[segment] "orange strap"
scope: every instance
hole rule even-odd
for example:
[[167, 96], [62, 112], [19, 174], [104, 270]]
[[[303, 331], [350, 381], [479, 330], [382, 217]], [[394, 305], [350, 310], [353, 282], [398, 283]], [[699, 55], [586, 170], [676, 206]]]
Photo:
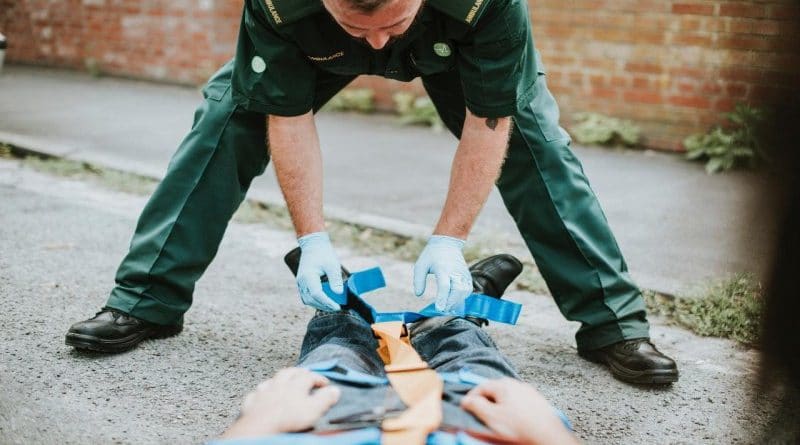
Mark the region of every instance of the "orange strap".
[[379, 341], [378, 353], [384, 363], [387, 377], [400, 398], [409, 408], [398, 416], [384, 420], [381, 426], [383, 432], [382, 437], [382, 445], [424, 445], [429, 434], [437, 430], [442, 421], [442, 402], [443, 382], [436, 372], [428, 368], [428, 364], [422, 360], [410, 343], [408, 333], [404, 324], [400, 321], [373, 323], [372, 328]]

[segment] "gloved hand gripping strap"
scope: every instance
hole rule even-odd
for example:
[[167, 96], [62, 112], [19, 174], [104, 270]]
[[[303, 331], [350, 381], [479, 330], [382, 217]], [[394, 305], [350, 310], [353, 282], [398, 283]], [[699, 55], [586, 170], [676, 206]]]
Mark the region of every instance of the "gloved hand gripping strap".
[[475, 317], [512, 325], [516, 324], [522, 307], [517, 303], [481, 294], [473, 293], [462, 302], [449, 311], [437, 311], [433, 303], [426, 306], [418, 312], [407, 311], [403, 312], [378, 312], [362, 298], [363, 294], [385, 287], [385, 282], [381, 269], [377, 267], [352, 274], [345, 282], [345, 292], [339, 294], [333, 293], [328, 282], [323, 282], [323, 289], [329, 297], [341, 305], [343, 309], [352, 309], [359, 313], [365, 320], [371, 323], [393, 321], [399, 321], [403, 323], [412, 323], [427, 318], [439, 316]]

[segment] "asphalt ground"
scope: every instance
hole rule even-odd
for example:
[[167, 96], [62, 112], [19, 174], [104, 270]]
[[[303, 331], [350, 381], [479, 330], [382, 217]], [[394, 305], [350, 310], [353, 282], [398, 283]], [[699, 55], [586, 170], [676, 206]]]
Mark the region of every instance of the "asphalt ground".
[[[299, 302], [291, 275], [281, 261], [284, 253], [295, 246], [294, 234], [257, 225], [231, 224], [215, 261], [198, 284], [192, 309], [187, 314], [184, 332], [175, 338], [145, 342], [133, 351], [116, 355], [79, 352], [64, 345], [64, 335], [71, 323], [90, 317], [102, 305], [113, 283], [114, 270], [126, 249], [144, 198], [97, 188], [94, 184], [41, 174], [23, 167], [19, 161], [0, 159], [0, 358], [0, 444], [168, 443], [177, 444], [204, 442], [216, 436], [234, 420], [244, 394], [278, 369], [294, 364], [310, 310]], [[758, 353], [723, 339], [703, 338], [654, 320], [652, 336], [659, 348], [679, 361], [681, 381], [667, 388], [636, 388], [615, 380], [603, 367], [578, 358], [572, 337], [577, 326], [564, 320], [549, 297], [516, 291], [505, 296], [525, 305], [519, 324], [515, 327], [492, 325], [487, 328], [524, 377], [570, 417], [580, 437], [588, 443], [626, 444], [655, 443], [751, 443], [765, 425], [776, 401], [754, 387]], [[351, 271], [379, 264], [383, 269], [390, 287], [370, 298], [380, 309], [418, 308], [424, 304], [411, 295], [411, 263], [339, 247], [338, 254]]]
[[[692, 293], [713, 280], [723, 279], [737, 272], [761, 273], [766, 265], [773, 232], [769, 213], [758, 209], [764, 201], [763, 178], [746, 171], [708, 176], [700, 163], [689, 163], [679, 155], [639, 151], [577, 147], [573, 148], [580, 159], [609, 220], [634, 278], [642, 287], [668, 293]], [[0, 77], [0, 141], [42, 152], [160, 178], [176, 148], [191, 126], [193, 112], [201, 100], [198, 89], [111, 78], [94, 78], [77, 72], [7, 65]], [[389, 116], [322, 113], [317, 118], [324, 160], [326, 214], [343, 220], [407, 235], [427, 237], [436, 221], [444, 202], [456, 140], [450, 134], [417, 127], [401, 127]], [[468, 242], [504, 248], [524, 257], [531, 258], [497, 191], [493, 191]], [[271, 166], [263, 177], [255, 179], [248, 196], [270, 203], [284, 205]]]

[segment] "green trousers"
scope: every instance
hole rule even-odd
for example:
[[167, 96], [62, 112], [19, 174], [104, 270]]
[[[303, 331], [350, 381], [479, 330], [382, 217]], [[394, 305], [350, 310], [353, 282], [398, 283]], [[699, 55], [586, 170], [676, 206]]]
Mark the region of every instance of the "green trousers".
[[[626, 339], [648, 337], [648, 325], [641, 293], [628, 275], [626, 265], [604, 215], [578, 161], [571, 152], [569, 136], [558, 125], [558, 108], [541, 73], [535, 85], [536, 97], [516, 114], [507, 157], [497, 184], [506, 206], [516, 223], [563, 315], [569, 320], [582, 322], [576, 338], [580, 350], [591, 350]], [[204, 89], [204, 101], [195, 114], [193, 127], [171, 160], [165, 177], [148, 202], [139, 219], [128, 253], [120, 265], [107, 306], [155, 323], [166, 325], [179, 323], [191, 304], [195, 284], [215, 256], [228, 222], [243, 200], [253, 178], [263, 173], [269, 160], [265, 116], [244, 110], [233, 102], [230, 89], [232, 63], [228, 63], [215, 74]], [[460, 136], [465, 116], [465, 104], [457, 72], [453, 71], [423, 78], [423, 83], [446, 125], [456, 136]], [[345, 76], [321, 75], [317, 82], [314, 107], [316, 111], [354, 78]]]

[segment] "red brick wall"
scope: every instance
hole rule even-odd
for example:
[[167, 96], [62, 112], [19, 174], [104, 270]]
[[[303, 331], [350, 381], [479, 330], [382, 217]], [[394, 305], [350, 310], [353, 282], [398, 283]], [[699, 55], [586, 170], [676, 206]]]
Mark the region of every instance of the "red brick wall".
[[789, 95], [792, 84], [799, 85], [797, 47], [800, 43], [800, 33], [795, 25], [800, 16], [800, 6], [795, 0], [730, 1], [600, 0], [531, 0], [534, 36], [548, 69], [548, 81], [564, 111], [595, 111], [634, 120], [640, 125], [648, 146], [678, 150], [683, 137], [719, 121], [719, 112], [730, 110], [739, 101], [756, 105]]
[[[646, 146], [671, 150], [680, 149], [680, 141], [691, 132], [704, 130], [720, 120], [719, 112], [731, 109], [738, 101], [757, 104], [788, 96], [798, 81], [800, 34], [794, 24], [800, 16], [800, 8], [795, 0], [726, 1], [722, 0], [671, 1], [663, 0], [530, 0], [535, 39], [548, 69], [548, 81], [559, 102], [566, 125], [573, 111], [593, 111], [634, 120], [642, 127]], [[9, 38], [8, 61], [81, 68], [93, 62], [105, 73], [199, 84], [233, 54], [242, 3], [229, 0], [0, 0], [0, 30]], [[409, 85], [362, 77], [355, 84], [376, 88], [383, 106], [389, 104], [391, 92], [401, 88], [421, 91], [418, 84]]]
[[44, 65], [61, 66], [84, 69], [88, 64], [94, 64], [105, 73], [185, 83], [197, 83], [209, 77], [217, 67], [229, 59], [233, 54], [241, 12], [241, 2], [226, 0], [0, 0], [0, 30], [8, 39], [7, 60]]

